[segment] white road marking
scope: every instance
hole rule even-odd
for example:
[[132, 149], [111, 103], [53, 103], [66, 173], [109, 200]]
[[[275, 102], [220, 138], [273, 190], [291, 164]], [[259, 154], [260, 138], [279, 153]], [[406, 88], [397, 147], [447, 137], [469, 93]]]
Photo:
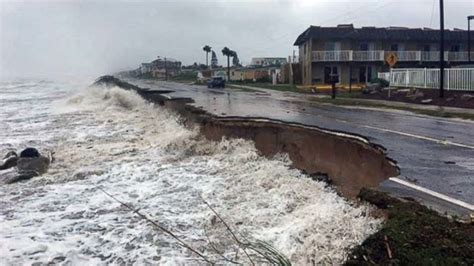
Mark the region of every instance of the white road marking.
[[361, 127], [363, 127], [377, 130], [381, 131], [388, 132], [405, 136], [429, 141], [434, 142], [439, 144], [456, 146], [459, 147], [471, 149], [474, 149], [474, 146], [464, 144], [450, 141], [448, 140], [442, 140], [424, 136], [407, 133], [394, 130], [387, 129], [381, 128], [365, 125], [361, 125]]
[[425, 193], [432, 196], [443, 200], [448, 202], [462, 207], [467, 209], [471, 211], [474, 211], [474, 205], [455, 199], [445, 195], [428, 189], [411, 183], [396, 177], [389, 178], [389, 181], [390, 180], [400, 184], [414, 189]]
[[[332, 117], [333, 120], [337, 121], [342, 123], [351, 124], [355, 126], [372, 129], [380, 131], [392, 133], [409, 137], [425, 140], [444, 145], [448, 145], [465, 148], [472, 149], [474, 149], [474, 146], [464, 144], [450, 141], [448, 140], [444, 140], [413, 134], [403, 132], [384, 128], [377, 127], [366, 125], [362, 125], [341, 119]], [[319, 116], [325, 118], [327, 118], [327, 116], [320, 114], [316, 116]], [[312, 113], [306, 112], [299, 112], [304, 113], [310, 114]]]

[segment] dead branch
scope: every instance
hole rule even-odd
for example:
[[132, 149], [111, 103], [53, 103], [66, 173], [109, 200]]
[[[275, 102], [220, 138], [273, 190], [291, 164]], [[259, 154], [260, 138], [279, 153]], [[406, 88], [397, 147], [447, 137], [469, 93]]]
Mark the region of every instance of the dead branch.
[[123, 202], [119, 200], [115, 197], [101, 188], [97, 186], [95, 187], [111, 198], [136, 214], [141, 218], [149, 222], [157, 228], [163, 232], [167, 234], [176, 240], [180, 244], [184, 247], [200, 257], [209, 264], [214, 265], [215, 263], [210, 261], [207, 257], [202, 254], [183, 241], [173, 233], [149, 218], [145, 215], [141, 213], [140, 213], [138, 209], [135, 209]]
[[203, 199], [202, 196], [200, 196], [202, 201], [206, 204], [209, 209], [215, 214], [224, 225], [229, 233], [230, 233], [232, 237], [243, 251], [246, 255], [252, 265], [256, 265], [255, 264], [248, 253], [247, 253], [245, 245], [239, 240], [230, 227], [224, 220], [210, 205], [210, 204]]

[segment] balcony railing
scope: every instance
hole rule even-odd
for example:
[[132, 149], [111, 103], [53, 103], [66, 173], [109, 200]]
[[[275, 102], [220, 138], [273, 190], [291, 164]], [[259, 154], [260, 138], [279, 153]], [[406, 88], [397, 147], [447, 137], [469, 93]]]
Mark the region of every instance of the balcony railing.
[[353, 61], [383, 61], [384, 59], [384, 51], [382, 50], [378, 50], [374, 51], [352, 51], [353, 53]]
[[331, 62], [338, 61], [352, 61], [352, 51], [350, 50], [337, 50], [333, 51], [313, 51], [313, 61]]
[[[439, 61], [440, 52], [438, 51], [427, 52], [423, 51], [386, 51], [382, 50], [366, 51], [344, 50], [336, 50], [332, 51], [326, 50], [328, 51], [313, 51], [312, 56], [312, 62], [341, 62], [354, 61], [358, 62], [377, 61], [384, 61], [386, 57], [391, 53], [396, 53], [399, 62], [434, 62]], [[468, 52], [445, 52], [445, 61], [452, 62], [468, 62]], [[471, 60], [474, 61], [474, 50], [471, 53]]]

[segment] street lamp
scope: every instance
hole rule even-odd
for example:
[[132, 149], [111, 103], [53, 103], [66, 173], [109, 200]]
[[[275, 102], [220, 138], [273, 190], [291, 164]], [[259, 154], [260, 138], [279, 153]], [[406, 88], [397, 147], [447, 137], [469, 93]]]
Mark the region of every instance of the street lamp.
[[468, 23], [468, 61], [470, 65], [471, 61], [471, 45], [470, 28], [470, 21], [473, 20], [474, 20], [474, 15], [472, 15], [467, 17]]

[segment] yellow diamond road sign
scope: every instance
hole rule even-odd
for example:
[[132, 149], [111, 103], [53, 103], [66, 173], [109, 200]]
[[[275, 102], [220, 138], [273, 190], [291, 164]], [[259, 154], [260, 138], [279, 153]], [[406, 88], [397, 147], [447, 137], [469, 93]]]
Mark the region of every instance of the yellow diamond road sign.
[[390, 67], [392, 67], [397, 63], [398, 59], [398, 58], [395, 53], [391, 53], [387, 56], [386, 61], [388, 63]]

